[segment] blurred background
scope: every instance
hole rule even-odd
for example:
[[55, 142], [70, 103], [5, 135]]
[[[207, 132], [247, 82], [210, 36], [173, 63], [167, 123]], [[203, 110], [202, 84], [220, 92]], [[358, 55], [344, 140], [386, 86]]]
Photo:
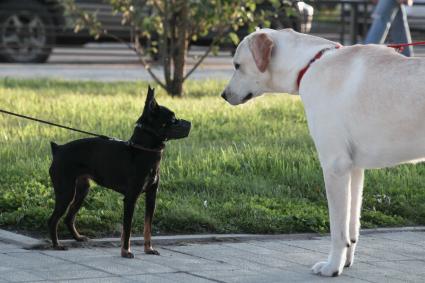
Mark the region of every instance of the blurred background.
[[[146, 79], [150, 78], [145, 65], [141, 65], [139, 56], [131, 48], [134, 44], [134, 31], [125, 19], [127, 11], [118, 5], [120, 1], [96, 0], [0, 0], [0, 61], [4, 64], [0, 71], [0, 76], [27, 77], [49, 77], [67, 79], [112, 81]], [[226, 38], [214, 44], [214, 49], [209, 50], [217, 33], [214, 28], [195, 37], [190, 38], [185, 68], [190, 70], [208, 50], [207, 55], [193, 74], [193, 79], [210, 78], [229, 78], [232, 70], [231, 57], [239, 40], [252, 31], [252, 24], [277, 29], [290, 27], [298, 31], [316, 35], [348, 45], [362, 42], [371, 23], [371, 15], [374, 5], [370, 0], [310, 1], [267, 0], [258, 2], [251, 16], [261, 18], [261, 23], [245, 20], [233, 29]], [[425, 39], [425, 0], [416, 0], [413, 6], [407, 8], [408, 19], [414, 41]], [[142, 56], [153, 68], [162, 66], [162, 51], [153, 49], [156, 36], [151, 30], [146, 38], [142, 36], [139, 43], [146, 48]], [[155, 12], [142, 2], [150, 1], [132, 1], [140, 4], [133, 7], [142, 21], [153, 18]], [[419, 47], [415, 49], [415, 56], [425, 56], [425, 48]], [[100, 27], [108, 33], [100, 34], [93, 31], [93, 27]]]

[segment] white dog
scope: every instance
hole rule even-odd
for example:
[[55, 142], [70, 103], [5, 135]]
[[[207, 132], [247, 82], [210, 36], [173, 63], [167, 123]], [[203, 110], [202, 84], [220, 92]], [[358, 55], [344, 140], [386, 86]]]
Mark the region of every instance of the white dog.
[[234, 58], [235, 71], [228, 85], [222, 95], [230, 104], [237, 105], [266, 92], [299, 93], [304, 104], [309, 129], [319, 155], [325, 182], [329, 209], [332, 246], [328, 260], [313, 265], [313, 272], [326, 276], [338, 276], [344, 268], [353, 265], [355, 247], [359, 237], [360, 215], [364, 175], [364, 169], [386, 167], [404, 163], [421, 161], [425, 156], [425, 60], [417, 58], [407, 58], [397, 53], [394, 49], [384, 46], [373, 45], [342, 47], [337, 43], [320, 38], [295, 32], [289, 29], [279, 31], [264, 29], [255, 32], [246, 37], [237, 48]]

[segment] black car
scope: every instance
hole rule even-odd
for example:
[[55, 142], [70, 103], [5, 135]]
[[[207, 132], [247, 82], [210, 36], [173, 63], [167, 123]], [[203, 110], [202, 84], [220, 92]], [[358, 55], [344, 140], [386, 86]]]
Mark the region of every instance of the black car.
[[[96, 40], [86, 31], [82, 31], [78, 33], [74, 33], [71, 18], [65, 15], [64, 7], [60, 4], [60, 0], [0, 0], [0, 62], [7, 62], [28, 63], [37, 62], [46, 62], [53, 48], [59, 45], [69, 45], [82, 44]], [[98, 19], [109, 33], [126, 40], [130, 39], [130, 35], [128, 27], [121, 24], [121, 16], [112, 13], [112, 7], [104, 0], [75, 0], [77, 6], [89, 12], [96, 12]], [[305, 10], [306, 4], [301, 8], [297, 4], [302, 2], [298, 1], [294, 1], [294, 8], [298, 11], [298, 15], [288, 18], [284, 12], [280, 13], [278, 18], [272, 19], [272, 27], [277, 28], [288, 27], [292, 27], [299, 30], [305, 26], [305, 22], [311, 20], [312, 12], [312, 8]], [[209, 43], [208, 36], [195, 43], [201, 45]], [[240, 29], [239, 34], [241, 38], [247, 33], [247, 29]], [[100, 41], [112, 40], [109, 38], [100, 38]], [[267, 9], [267, 3], [262, 8]]]

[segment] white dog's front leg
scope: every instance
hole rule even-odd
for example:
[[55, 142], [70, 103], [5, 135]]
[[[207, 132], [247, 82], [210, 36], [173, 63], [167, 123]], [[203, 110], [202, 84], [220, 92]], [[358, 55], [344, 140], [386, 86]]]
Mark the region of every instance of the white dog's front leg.
[[316, 263], [312, 268], [314, 273], [326, 276], [337, 276], [341, 274], [346, 260], [346, 255], [347, 249], [350, 245], [349, 236], [349, 222], [350, 196], [350, 185], [351, 171], [349, 166], [341, 166], [335, 165], [330, 168], [323, 168], [329, 211], [332, 246], [328, 261]]
[[360, 220], [361, 207], [362, 203], [362, 198], [364, 178], [364, 170], [359, 168], [354, 168], [351, 172], [351, 202], [350, 225], [349, 227], [350, 231], [350, 237], [351, 245], [347, 251], [347, 256], [345, 264], [345, 267], [349, 267], [353, 264], [354, 260], [354, 255], [357, 243], [359, 238]]

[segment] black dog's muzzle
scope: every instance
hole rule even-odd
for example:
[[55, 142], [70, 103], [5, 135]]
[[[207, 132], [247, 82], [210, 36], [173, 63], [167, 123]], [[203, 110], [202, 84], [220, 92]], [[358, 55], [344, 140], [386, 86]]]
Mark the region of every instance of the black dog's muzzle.
[[181, 119], [179, 119], [168, 128], [167, 131], [166, 135], [168, 139], [179, 139], [187, 137], [189, 135], [191, 127], [191, 123], [188, 121]]
[[189, 135], [191, 127], [191, 123], [188, 121], [181, 119], [176, 119], [174, 123], [167, 127], [159, 130], [156, 130], [150, 127], [140, 123], [136, 123], [136, 127], [150, 133], [158, 138], [163, 141], [169, 140], [172, 139], [179, 139], [187, 137]]

